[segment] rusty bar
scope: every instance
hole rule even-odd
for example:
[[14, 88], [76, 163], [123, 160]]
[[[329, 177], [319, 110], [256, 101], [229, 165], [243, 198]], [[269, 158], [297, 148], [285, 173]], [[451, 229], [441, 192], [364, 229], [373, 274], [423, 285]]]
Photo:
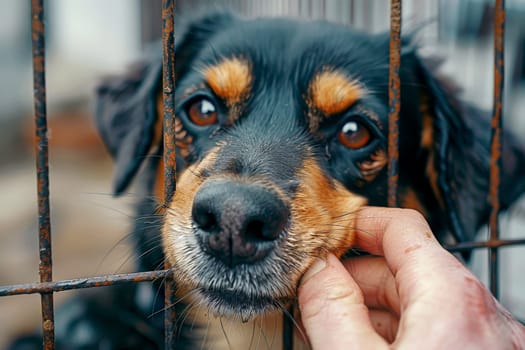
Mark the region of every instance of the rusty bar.
[[132, 282], [136, 283], [157, 280], [165, 277], [172, 272], [169, 270], [156, 270], [158, 271], [153, 271], [134, 273], [99, 276], [66, 280], [51, 282], [34, 283], [3, 286], [0, 287], [0, 297], [25, 294], [44, 293], [50, 293], [77, 289], [99, 287], [128, 283]]
[[[43, 0], [32, 0], [31, 7], [33, 71], [34, 105], [34, 117], [36, 129], [36, 157], [38, 205], [39, 247], [40, 261], [39, 268], [40, 282], [50, 282], [52, 278], [51, 226], [50, 221], [49, 186], [48, 146], [47, 129], [45, 62], [45, 42], [44, 9]], [[54, 349], [54, 321], [53, 292], [49, 293], [41, 293], [42, 319], [43, 341], [43, 348], [47, 350]]]
[[[504, 78], [504, 39], [505, 15], [504, 0], [496, 0], [494, 18], [494, 88], [492, 125], [491, 148], [490, 173], [490, 185], [489, 200], [491, 205], [491, 209], [489, 225], [490, 229], [490, 240], [497, 240], [499, 237], [499, 221], [498, 216], [500, 208], [499, 197], [500, 173], [502, 159], [501, 154], [502, 149], [501, 142], [501, 135], [502, 125]], [[498, 250], [496, 247], [489, 250], [490, 278], [490, 290], [497, 299], [499, 296], [499, 267]]]
[[499, 239], [479, 242], [474, 241], [470, 242], [459, 243], [452, 245], [445, 245], [444, 248], [451, 252], [470, 251], [474, 249], [489, 248], [494, 248], [494, 249], [502, 247], [509, 247], [519, 245], [525, 245], [525, 238], [520, 239], [502, 240]]
[[[162, 31], [163, 53], [163, 135], [164, 183], [164, 200], [167, 207], [176, 188], [176, 157], [174, 115], [174, 82], [175, 78], [174, 61], [174, 0], [163, 0], [162, 5]], [[175, 287], [174, 282], [170, 275], [165, 280], [165, 350], [172, 349], [175, 347], [173, 336], [175, 334], [176, 319], [175, 304]], [[166, 260], [164, 265], [165, 269], [170, 269], [169, 262]]]
[[287, 311], [283, 311], [283, 325], [282, 334], [283, 350], [292, 350], [294, 342], [294, 325], [293, 321], [294, 313], [294, 308], [293, 304], [288, 307]]
[[398, 150], [399, 128], [399, 116], [401, 100], [400, 99], [400, 86], [401, 88], [399, 73], [400, 69], [401, 55], [401, 0], [391, 0], [390, 13], [391, 26], [390, 31], [389, 60], [389, 113], [388, 117], [389, 121], [388, 152], [388, 206], [393, 207], [398, 206], [398, 200], [397, 196], [398, 188], [398, 163], [399, 155]]

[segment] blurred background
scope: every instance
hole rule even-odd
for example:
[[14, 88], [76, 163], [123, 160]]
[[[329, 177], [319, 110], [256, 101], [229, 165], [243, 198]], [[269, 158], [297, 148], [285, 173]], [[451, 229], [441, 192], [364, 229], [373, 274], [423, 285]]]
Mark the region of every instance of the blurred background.
[[[48, 112], [50, 132], [50, 162], [51, 204], [54, 264], [54, 280], [131, 271], [133, 266], [132, 249], [125, 239], [133, 211], [131, 205], [138, 199], [131, 194], [115, 200], [110, 194], [112, 165], [96, 133], [91, 112], [94, 88], [101, 76], [120, 72], [140, 56], [145, 47], [160, 38], [160, 0], [48, 0], [46, 4], [47, 82]], [[30, 1], [0, 0], [0, 285], [38, 281], [38, 257], [36, 191], [33, 144]], [[493, 72], [492, 42], [493, 14], [492, 1], [476, 0], [404, 0], [403, 5], [404, 30], [419, 28], [423, 54], [436, 54], [447, 59], [442, 69], [464, 87], [463, 98], [489, 110], [492, 106]], [[203, 7], [230, 7], [249, 17], [268, 16], [290, 16], [306, 18], [323, 18], [371, 32], [387, 31], [389, 24], [389, 0], [235, 0], [225, 1], [177, 0], [176, 4], [178, 15], [183, 16]], [[525, 141], [525, 0], [507, 0], [505, 125]], [[19, 332], [39, 327], [40, 318], [39, 295], [0, 298], [0, 349], [4, 347], [6, 339]], [[525, 281], [523, 277], [525, 262], [525, 247], [503, 248], [501, 291], [503, 303], [525, 320]], [[503, 232], [506, 237], [525, 237], [525, 206], [520, 204], [503, 219]], [[483, 277], [486, 273], [486, 257], [478, 253], [474, 258], [473, 269]], [[58, 304], [74, 292], [56, 293]]]

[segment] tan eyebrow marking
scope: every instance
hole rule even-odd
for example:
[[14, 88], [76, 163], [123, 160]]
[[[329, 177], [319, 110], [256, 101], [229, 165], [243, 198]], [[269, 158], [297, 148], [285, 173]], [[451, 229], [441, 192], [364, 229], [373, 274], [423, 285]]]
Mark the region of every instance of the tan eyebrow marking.
[[[321, 113], [326, 117], [342, 112], [352, 106], [357, 100], [363, 96], [364, 90], [356, 80], [351, 80], [345, 73], [335, 70], [326, 69], [316, 74], [310, 82], [308, 92], [308, 99], [307, 103], [309, 108]], [[320, 121], [319, 116], [315, 117], [316, 113], [312, 111], [309, 114], [311, 129], [316, 130]]]
[[217, 64], [205, 67], [204, 71], [204, 76], [209, 86], [217, 96], [225, 100], [226, 105], [230, 108], [239, 109], [239, 105], [249, 97], [253, 78], [251, 66], [246, 60], [235, 57], [231, 57], [223, 60]]

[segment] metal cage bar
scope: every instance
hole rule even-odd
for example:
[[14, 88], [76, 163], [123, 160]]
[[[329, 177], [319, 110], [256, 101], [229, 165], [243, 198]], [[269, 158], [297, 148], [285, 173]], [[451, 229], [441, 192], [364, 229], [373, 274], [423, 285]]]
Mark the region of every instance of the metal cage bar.
[[[47, 124], [46, 109], [45, 58], [44, 0], [31, 0], [31, 7], [34, 83], [34, 118], [36, 126], [36, 158], [38, 198], [40, 263], [39, 267], [40, 283], [35, 283], [0, 286], [0, 296], [41, 293], [43, 349], [54, 349], [54, 326], [53, 293], [68, 290], [159, 280], [164, 279], [166, 283], [165, 316], [166, 338], [165, 349], [175, 348], [172, 338], [175, 333], [175, 315], [172, 273], [169, 269], [136, 273], [120, 274], [56, 281], [52, 281], [51, 225], [50, 220]], [[490, 216], [490, 238], [483, 242], [467, 242], [444, 247], [450, 251], [457, 252], [483, 248], [489, 248], [490, 289], [497, 298], [499, 294], [498, 248], [506, 246], [525, 245], [525, 238], [508, 240], [499, 238], [498, 213], [500, 208], [498, 188], [500, 183], [502, 115], [503, 107], [505, 13], [504, 0], [495, 0], [494, 43], [494, 98], [492, 127], [489, 200], [492, 208]], [[175, 85], [174, 66], [174, 0], [163, 0], [162, 9], [163, 37], [163, 91], [164, 113], [163, 122], [164, 132], [165, 204], [168, 205], [175, 190], [176, 157], [173, 121], [174, 113], [174, 89]], [[398, 115], [400, 108], [400, 82], [399, 78], [401, 41], [401, 0], [391, 0], [390, 64], [389, 79], [389, 133], [388, 204], [392, 206], [397, 205]], [[288, 313], [283, 312], [283, 349], [293, 349], [293, 308], [289, 308]]]
[[[32, 0], [31, 6], [32, 48], [33, 61], [34, 117], [36, 129], [36, 159], [38, 202], [38, 233], [40, 259], [39, 270], [40, 282], [52, 282], [52, 264], [51, 231], [49, 195], [49, 164], [47, 118], [46, 101], [45, 40], [44, 11], [44, 0]], [[54, 321], [53, 292], [41, 292], [42, 325], [43, 337], [43, 349], [54, 349]]]
[[283, 311], [283, 320], [282, 339], [283, 349], [287, 350], [289, 349], [293, 349], [294, 339], [294, 324], [293, 320], [294, 314], [294, 307], [293, 303], [288, 307], [287, 311]]
[[389, 123], [388, 144], [388, 206], [393, 207], [398, 207], [398, 164], [399, 154], [398, 150], [399, 130], [399, 116], [401, 100], [400, 101], [401, 86], [399, 74], [401, 58], [401, 24], [402, 4], [402, 0], [391, 0], [390, 7], [390, 32], [389, 55], [389, 89], [388, 93], [389, 101], [389, 108], [388, 119]]
[[[491, 148], [490, 173], [490, 187], [489, 198], [491, 206], [490, 220], [489, 224], [490, 230], [490, 241], [496, 241], [499, 237], [499, 220], [498, 216], [500, 208], [499, 196], [500, 174], [502, 166], [502, 161], [501, 154], [502, 150], [501, 137], [503, 118], [503, 101], [504, 79], [504, 45], [505, 23], [505, 0], [496, 0], [495, 4], [494, 23], [494, 85]], [[494, 247], [489, 248], [490, 270], [490, 290], [497, 299], [499, 296], [499, 268], [498, 249]]]
[[[166, 208], [168, 207], [176, 188], [176, 153], [174, 115], [174, 93], [175, 81], [174, 58], [174, 0], [163, 0], [162, 5], [162, 31], [163, 61], [162, 65], [163, 95], [163, 149], [164, 171], [164, 203]], [[170, 349], [174, 348], [174, 341], [173, 336], [175, 333], [176, 322], [175, 301], [175, 284], [171, 273], [166, 275], [164, 292], [165, 294], [164, 322], [165, 332], [165, 348]], [[170, 269], [169, 263], [166, 258], [164, 265], [165, 269]]]
[[16, 295], [40, 293], [48, 293], [87, 288], [102, 287], [132, 282], [137, 283], [142, 282], [153, 281], [159, 279], [165, 279], [170, 273], [169, 269], [152, 271], [133, 273], [107, 275], [84, 278], [80, 278], [51, 282], [33, 283], [4, 286], [0, 287], [0, 297]]

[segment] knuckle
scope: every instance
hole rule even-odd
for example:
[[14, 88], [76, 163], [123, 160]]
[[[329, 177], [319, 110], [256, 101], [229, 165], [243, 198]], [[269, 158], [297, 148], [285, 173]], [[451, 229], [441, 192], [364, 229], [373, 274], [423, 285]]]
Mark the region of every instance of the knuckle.
[[404, 208], [400, 209], [400, 214], [405, 217], [406, 217], [407, 220], [411, 220], [415, 222], [416, 223], [425, 223], [426, 225], [426, 221], [423, 215], [418, 211], [414, 209], [407, 208]]

